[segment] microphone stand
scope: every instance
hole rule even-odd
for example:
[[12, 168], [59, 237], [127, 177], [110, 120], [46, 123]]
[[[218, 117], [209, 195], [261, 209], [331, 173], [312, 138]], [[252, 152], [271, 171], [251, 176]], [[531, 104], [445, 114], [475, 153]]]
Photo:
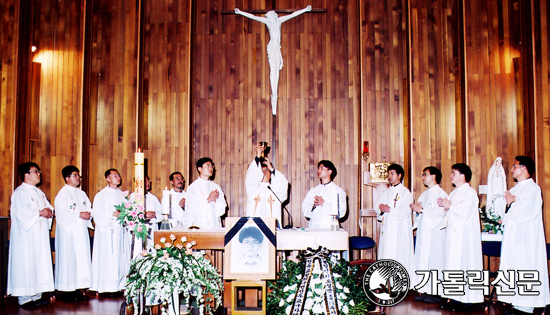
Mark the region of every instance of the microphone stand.
[[[293, 221], [292, 217], [290, 213], [286, 207], [286, 204], [283, 208], [287, 213], [289, 217], [290, 221], [290, 224], [284, 227], [286, 230], [287, 226], [288, 228], [292, 228], [293, 226]], [[267, 187], [273, 194], [281, 204], [282, 205], [283, 203], [277, 195], [272, 189], [270, 185], [267, 186]]]

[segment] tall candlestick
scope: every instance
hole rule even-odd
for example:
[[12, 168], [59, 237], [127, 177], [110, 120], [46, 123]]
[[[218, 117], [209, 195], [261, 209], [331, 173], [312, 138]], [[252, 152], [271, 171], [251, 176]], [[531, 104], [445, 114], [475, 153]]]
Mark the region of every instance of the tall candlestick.
[[164, 190], [163, 189], [162, 208], [162, 214], [164, 215], [168, 215], [170, 214], [171, 204], [171, 195], [169, 190], [168, 190], [166, 186]]
[[144, 162], [144, 154], [138, 147], [138, 152], [135, 153], [135, 187], [136, 203], [141, 206], [145, 206], [145, 201], [144, 197], [145, 193], [145, 185]]

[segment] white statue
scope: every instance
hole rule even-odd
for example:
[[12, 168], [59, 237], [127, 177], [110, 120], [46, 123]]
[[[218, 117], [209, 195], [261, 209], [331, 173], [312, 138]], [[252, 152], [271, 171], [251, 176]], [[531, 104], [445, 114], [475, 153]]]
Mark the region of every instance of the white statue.
[[311, 10], [311, 5], [308, 5], [306, 8], [296, 11], [291, 14], [285, 16], [279, 17], [275, 11], [268, 11], [265, 15], [265, 17], [259, 17], [249, 13], [241, 11], [237, 8], [235, 9], [235, 13], [260, 22], [266, 24], [270, 35], [270, 41], [267, 46], [268, 61], [270, 66], [270, 81], [272, 94], [271, 97], [271, 102], [273, 115], [276, 115], [277, 103], [277, 92], [278, 88], [279, 72], [283, 67], [283, 61], [281, 51], [281, 24], [288, 20]]
[[497, 157], [494, 163], [491, 167], [488, 174], [487, 183], [487, 211], [490, 207], [492, 213], [500, 215], [502, 219], [504, 214], [506, 205], [506, 201], [504, 197], [504, 193], [507, 189], [506, 180], [506, 175], [502, 165], [502, 157]]

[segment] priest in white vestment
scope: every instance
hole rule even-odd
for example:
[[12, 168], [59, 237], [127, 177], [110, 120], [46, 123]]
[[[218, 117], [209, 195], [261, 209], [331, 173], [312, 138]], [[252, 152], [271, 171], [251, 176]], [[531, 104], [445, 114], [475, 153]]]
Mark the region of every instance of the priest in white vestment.
[[392, 259], [402, 264], [409, 274], [411, 288], [417, 284], [416, 279], [412, 227], [412, 222], [410, 204], [413, 203], [413, 198], [410, 192], [402, 183], [404, 175], [404, 170], [399, 164], [391, 164], [388, 168], [388, 179], [390, 186], [381, 193], [374, 205], [374, 209], [377, 214], [377, 219], [382, 222], [380, 233], [377, 259]]
[[[477, 193], [469, 184], [472, 174], [471, 169], [465, 164], [460, 163], [452, 165], [451, 182], [456, 188], [450, 193], [449, 198], [438, 198], [438, 205], [443, 207], [447, 210], [446, 223], [446, 239], [445, 266], [444, 270], [463, 271], [464, 281], [468, 282], [467, 275], [467, 271], [479, 271], [483, 270], [483, 265], [481, 243], [481, 232], [478, 205], [479, 207], [479, 199]], [[442, 295], [454, 300], [443, 306], [447, 309], [456, 311], [461, 310], [465, 311], [475, 307], [474, 303], [481, 303], [484, 301], [483, 290], [471, 290], [468, 285], [464, 285], [464, 295], [448, 295], [444, 292]]]
[[[410, 204], [410, 208], [415, 212], [415, 223], [417, 226], [415, 252], [415, 264], [416, 270], [428, 271], [433, 270], [438, 270], [440, 274], [444, 267], [445, 259], [444, 255], [445, 237], [445, 230], [440, 228], [445, 218], [446, 212], [444, 208], [437, 205], [437, 198], [448, 198], [447, 194], [439, 185], [441, 181], [442, 177], [441, 171], [432, 165], [423, 169], [422, 177], [423, 185], [429, 188], [421, 194], [417, 202]], [[432, 286], [428, 284], [423, 287], [418, 289], [418, 293], [426, 293], [415, 297], [415, 300], [429, 303], [436, 303], [441, 301], [439, 297], [442, 293], [442, 288], [440, 284], [437, 292], [432, 291]], [[418, 280], [422, 280], [419, 275]]]
[[52, 222], [53, 210], [44, 193], [36, 187], [41, 182], [41, 172], [39, 166], [32, 162], [27, 162], [20, 165], [18, 169], [19, 176], [23, 182], [20, 186], [16, 188], [11, 197], [10, 215], [11, 219], [8, 265], [7, 294], [18, 297], [19, 305], [24, 308], [33, 308], [48, 303], [41, 300], [42, 292], [50, 292], [55, 290], [52, 266], [50, 239], [50, 230]]
[[[79, 171], [75, 166], [70, 165], [63, 168], [62, 173], [66, 185], [61, 188], [56, 197], [54, 203], [56, 211], [56, 223], [55, 246], [56, 250], [55, 261], [55, 286], [58, 291], [63, 291], [67, 301], [78, 301], [86, 298], [84, 290], [90, 288], [92, 284], [92, 274], [91, 261], [90, 238], [88, 229], [93, 227], [90, 220], [92, 204], [85, 192], [79, 189], [81, 179]], [[73, 292], [79, 290], [81, 292]]]
[[544, 307], [550, 303], [546, 245], [542, 214], [542, 196], [540, 187], [533, 181], [532, 176], [535, 171], [535, 164], [531, 158], [523, 156], [517, 156], [512, 167], [512, 177], [518, 182], [505, 196], [508, 210], [504, 216], [504, 228], [501, 253], [500, 266], [499, 270], [505, 271], [510, 270], [514, 271], [516, 282], [519, 278], [518, 271], [538, 271], [538, 279], [542, 284], [533, 286], [532, 291], [541, 292], [537, 295], [531, 295], [519, 294], [518, 285], [513, 289], [500, 281], [504, 291], [512, 291], [513, 295], [498, 294], [498, 300], [512, 304], [514, 314], [533, 313], [535, 307]]
[[126, 201], [122, 191], [118, 187], [122, 181], [119, 172], [114, 169], [110, 169], [105, 172], [105, 177], [108, 184], [105, 188], [98, 192], [94, 198], [92, 214], [95, 224], [95, 228], [92, 263], [92, 269], [93, 279], [91, 290], [101, 293], [110, 293], [117, 292], [123, 289], [125, 285], [125, 278], [129, 268], [131, 240], [129, 233], [121, 225], [117, 219], [120, 213], [114, 206]]
[[209, 179], [213, 176], [214, 170], [214, 165], [212, 160], [206, 156], [197, 161], [196, 166], [199, 173], [199, 178], [194, 181], [188, 188], [187, 193], [186, 209], [188, 217], [187, 226], [195, 226], [203, 229], [222, 228], [221, 217], [225, 214], [227, 205], [224, 194], [220, 186]]
[[245, 183], [246, 184], [247, 202], [246, 216], [251, 217], [275, 217], [279, 227], [282, 223], [281, 219], [282, 215], [281, 203], [287, 199], [288, 185], [288, 181], [285, 176], [274, 168], [267, 156], [260, 158], [261, 157], [265, 147], [259, 144], [256, 147], [257, 151], [257, 155], [248, 167]]
[[[186, 198], [187, 200], [187, 194], [184, 189], [186, 180], [180, 172], [176, 171], [171, 174], [169, 178], [172, 188], [167, 196], [163, 195], [161, 203], [162, 205], [166, 204], [166, 209], [170, 208], [170, 216], [171, 222], [177, 226], [187, 227], [192, 224], [188, 220], [188, 214], [185, 208]], [[162, 217], [159, 216], [159, 219], [162, 220]]]
[[[158, 223], [162, 221], [162, 209], [161, 204], [159, 200], [155, 195], [151, 193], [151, 182], [149, 176], [145, 175], [145, 190], [146, 192], [144, 197], [145, 199], [145, 216], [149, 221], [146, 225], [148, 230], [148, 234], [147, 239], [146, 246], [145, 250], [149, 251], [153, 249], [154, 245], [153, 232], [158, 230]], [[134, 250], [133, 257], [140, 255], [143, 250], [142, 240], [135, 236], [134, 246]], [[130, 195], [132, 200], [135, 198], [135, 191]]]
[[318, 163], [317, 170], [317, 175], [321, 183], [309, 191], [302, 203], [302, 211], [309, 220], [309, 229], [330, 229], [334, 221], [339, 219], [345, 215], [347, 211], [346, 193], [332, 181], [337, 176], [337, 170], [332, 162], [327, 160], [323, 160]]

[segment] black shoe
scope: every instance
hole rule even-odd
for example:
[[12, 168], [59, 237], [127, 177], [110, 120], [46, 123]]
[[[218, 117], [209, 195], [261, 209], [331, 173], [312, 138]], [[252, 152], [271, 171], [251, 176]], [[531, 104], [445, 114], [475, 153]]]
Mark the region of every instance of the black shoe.
[[20, 305], [20, 307], [26, 310], [30, 310], [39, 307], [41, 305], [40, 302], [40, 300], [35, 300], [37, 301], [31, 301]]
[[79, 301], [87, 301], [88, 299], [88, 297], [85, 289], [81, 289], [76, 291], [76, 300]]
[[452, 312], [463, 311], [465, 310], [465, 306], [463, 303], [456, 301], [452, 300], [440, 306], [442, 310], [443, 309], [448, 310]]
[[425, 294], [421, 294], [419, 295], [415, 297], [414, 296], [414, 301], [423, 302], [424, 302], [424, 301], [426, 297], [426, 295]]
[[58, 297], [57, 299], [62, 302], [68, 303], [72, 303], [77, 302], [77, 292], [73, 291], [61, 291], [60, 293], [59, 291]]
[[427, 303], [441, 303], [442, 301], [441, 297], [434, 295], [426, 295], [423, 300], [422, 302]]

